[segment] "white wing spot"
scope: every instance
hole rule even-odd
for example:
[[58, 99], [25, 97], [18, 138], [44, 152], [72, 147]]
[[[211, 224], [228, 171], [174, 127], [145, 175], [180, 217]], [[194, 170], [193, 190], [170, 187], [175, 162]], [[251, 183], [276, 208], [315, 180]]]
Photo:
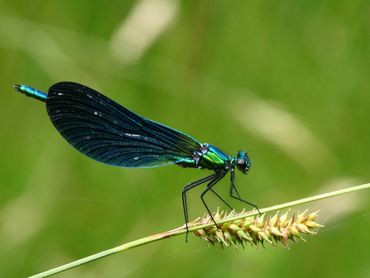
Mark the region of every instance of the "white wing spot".
[[125, 133], [123, 134], [126, 136], [136, 138], [141, 136], [137, 134]]

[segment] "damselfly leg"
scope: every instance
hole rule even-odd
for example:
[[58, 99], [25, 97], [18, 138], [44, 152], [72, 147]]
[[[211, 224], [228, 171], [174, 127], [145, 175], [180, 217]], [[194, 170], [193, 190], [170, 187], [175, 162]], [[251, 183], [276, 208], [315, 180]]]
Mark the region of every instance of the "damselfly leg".
[[216, 195], [223, 203], [231, 209], [232, 209], [230, 205], [215, 191], [214, 191], [212, 187], [226, 175], [226, 172], [218, 172], [211, 175], [191, 183], [185, 186], [182, 192], [182, 197], [183, 209], [185, 221], [186, 230], [187, 230], [186, 236], [186, 240], [187, 242], [188, 234], [188, 216], [187, 199], [186, 195], [187, 191], [196, 187], [204, 183], [209, 182], [206, 189], [202, 192], [201, 197], [203, 203], [213, 222], [217, 225], [211, 213], [209, 208], [203, 198], [205, 194], [209, 191], [210, 191]]
[[[253, 207], [260, 213], [259, 208], [254, 204], [250, 202], [245, 200], [242, 198], [241, 197], [235, 185], [235, 171], [232, 170], [231, 172], [230, 179], [230, 188], [229, 195], [233, 198], [244, 203], [249, 205]], [[236, 194], [235, 196], [234, 194], [234, 190]]]

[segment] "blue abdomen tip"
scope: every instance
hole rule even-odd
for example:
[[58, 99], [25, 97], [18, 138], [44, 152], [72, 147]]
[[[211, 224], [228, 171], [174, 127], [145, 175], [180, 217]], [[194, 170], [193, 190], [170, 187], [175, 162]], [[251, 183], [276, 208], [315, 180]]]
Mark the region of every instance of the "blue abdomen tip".
[[47, 94], [43, 92], [26, 85], [21, 85], [15, 84], [13, 86], [15, 90], [28, 96], [42, 101], [46, 101], [47, 97]]

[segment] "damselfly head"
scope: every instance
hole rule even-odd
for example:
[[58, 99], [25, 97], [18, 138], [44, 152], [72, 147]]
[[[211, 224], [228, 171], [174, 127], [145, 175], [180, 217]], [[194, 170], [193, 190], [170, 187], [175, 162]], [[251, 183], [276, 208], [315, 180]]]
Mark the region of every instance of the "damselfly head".
[[242, 151], [238, 151], [236, 161], [236, 165], [238, 169], [239, 170], [243, 172], [244, 174], [249, 170], [251, 166], [251, 162], [246, 152]]

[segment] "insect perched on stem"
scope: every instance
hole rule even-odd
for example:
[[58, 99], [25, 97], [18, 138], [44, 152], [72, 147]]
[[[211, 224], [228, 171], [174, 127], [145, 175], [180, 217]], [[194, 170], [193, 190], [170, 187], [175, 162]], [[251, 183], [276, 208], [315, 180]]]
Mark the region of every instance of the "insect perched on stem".
[[215, 185], [230, 171], [230, 188], [229, 193], [231, 197], [248, 204], [258, 209], [255, 205], [242, 199], [235, 186], [234, 180], [235, 176], [235, 167], [244, 174], [251, 168], [251, 163], [247, 153], [240, 150], [235, 157], [226, 154], [211, 144], [201, 143], [190, 136], [171, 128], [143, 117], [118, 104], [96, 91], [81, 84], [70, 82], [60, 82], [50, 87], [47, 94], [26, 85], [13, 85], [17, 91], [46, 103], [47, 111], [52, 122], [56, 128], [65, 139], [78, 150], [84, 154], [98, 161], [111, 165], [123, 167], [156, 167], [174, 164], [187, 168], [201, 168], [211, 170], [215, 173], [201, 179], [185, 185], [182, 192], [182, 201], [186, 228], [188, 229], [188, 214], [186, 193], [191, 189], [207, 182], [206, 189], [199, 195], [213, 222], [217, 225], [204, 199], [206, 192], [212, 192], [231, 209], [230, 205], [213, 189]]

